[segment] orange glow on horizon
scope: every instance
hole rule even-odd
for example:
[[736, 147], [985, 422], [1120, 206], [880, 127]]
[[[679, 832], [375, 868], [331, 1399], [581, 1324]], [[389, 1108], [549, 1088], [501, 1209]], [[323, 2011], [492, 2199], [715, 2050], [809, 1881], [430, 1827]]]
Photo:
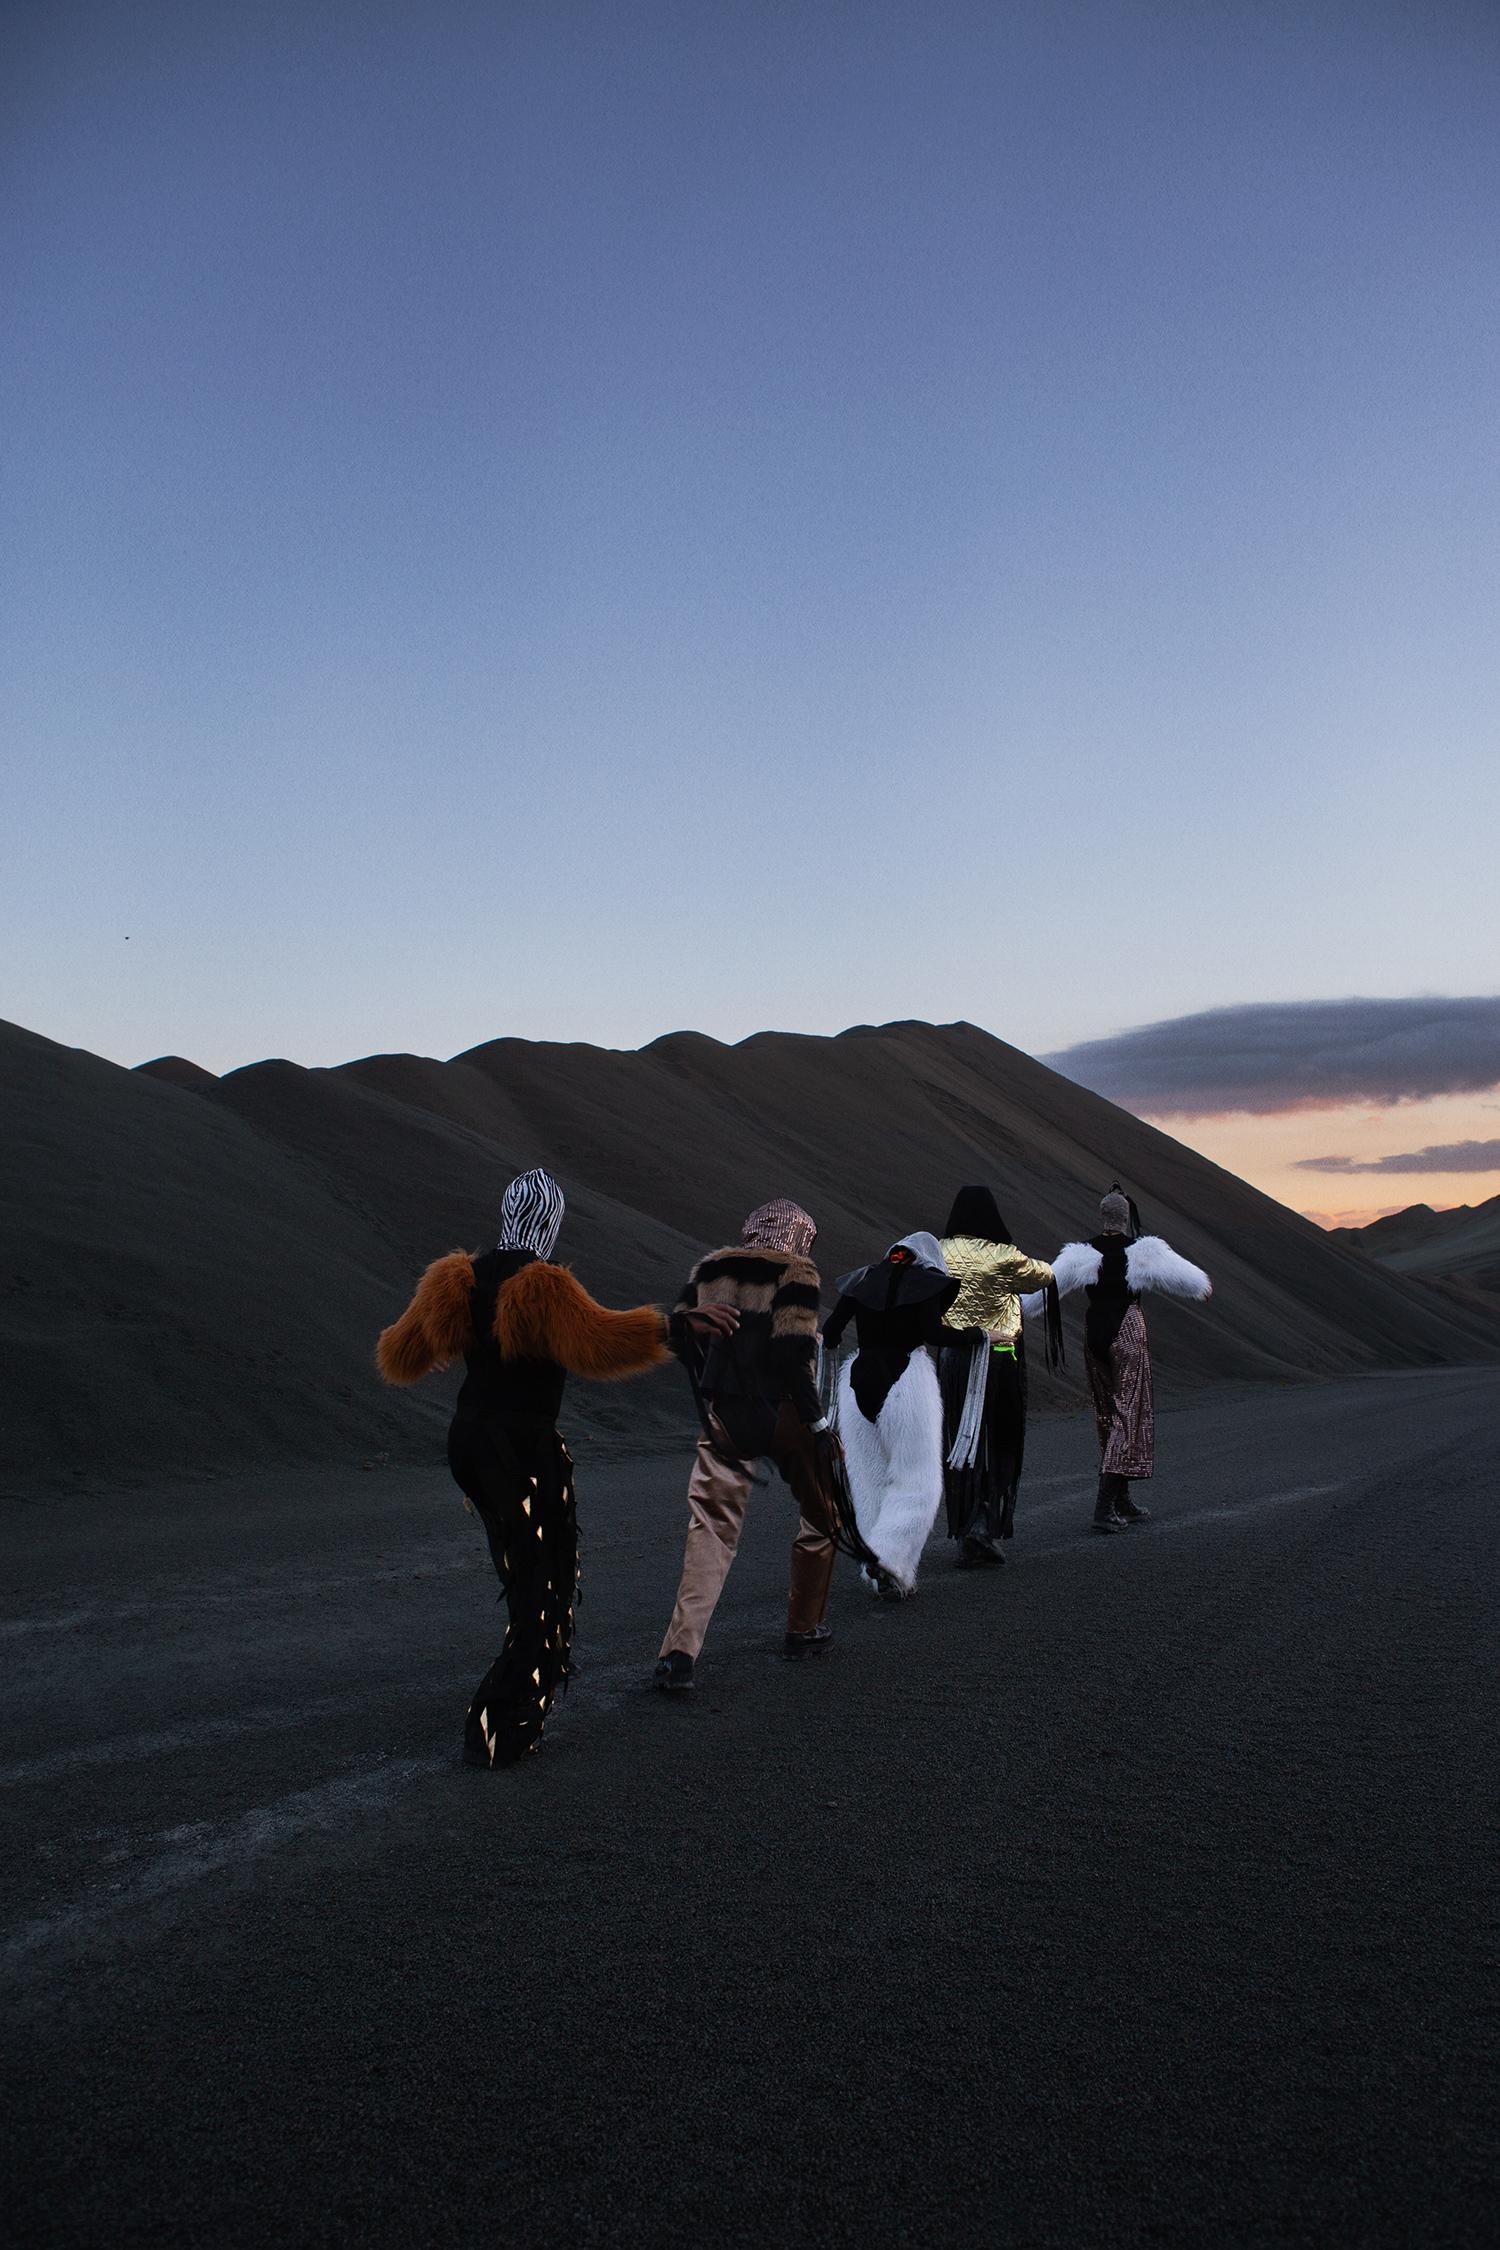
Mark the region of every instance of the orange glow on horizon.
[[1335, 1155], [1366, 1161], [1441, 1145], [1500, 1138], [1500, 1095], [1444, 1096], [1380, 1109], [1364, 1105], [1318, 1110], [1300, 1109], [1268, 1116], [1237, 1114], [1195, 1118], [1151, 1117], [1161, 1129], [1323, 1227], [1358, 1226], [1418, 1203], [1440, 1210], [1484, 1202], [1500, 1192], [1500, 1164], [1484, 1172], [1324, 1172], [1299, 1169], [1299, 1159]]

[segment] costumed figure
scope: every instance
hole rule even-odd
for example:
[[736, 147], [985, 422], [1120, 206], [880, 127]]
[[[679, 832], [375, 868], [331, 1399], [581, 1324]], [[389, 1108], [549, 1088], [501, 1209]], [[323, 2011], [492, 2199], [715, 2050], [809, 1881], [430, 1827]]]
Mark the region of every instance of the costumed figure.
[[841, 1278], [839, 1302], [824, 1329], [825, 1351], [834, 1352], [850, 1320], [854, 1322], [859, 1349], [837, 1377], [838, 1421], [860, 1534], [876, 1559], [864, 1567], [867, 1580], [883, 1599], [900, 1600], [914, 1593], [920, 1557], [943, 1494], [943, 1421], [935, 1355], [945, 1340], [944, 1320], [960, 1288], [947, 1271], [939, 1243], [930, 1233], [917, 1232], [894, 1244], [882, 1260]]
[[[812, 1218], [793, 1201], [774, 1200], [759, 1207], [745, 1220], [739, 1242], [713, 1251], [696, 1264], [672, 1316], [673, 1343], [692, 1378], [703, 1428], [688, 1486], [689, 1519], [680, 1584], [653, 1678], [668, 1692], [689, 1691], [711, 1618], [735, 1556], [758, 1460], [769, 1459], [790, 1488], [801, 1514], [791, 1557], [785, 1653], [793, 1658], [822, 1652], [832, 1635], [826, 1615], [840, 1527], [841, 1452], [816, 1388], [820, 1278], [810, 1256], [817, 1232]], [[703, 1350], [692, 1324], [712, 1312], [734, 1321]]]
[[[1150, 1353], [1140, 1294], [1153, 1290], [1204, 1301], [1213, 1293], [1207, 1273], [1175, 1253], [1161, 1237], [1142, 1235], [1135, 1203], [1116, 1182], [1100, 1203], [1101, 1232], [1087, 1243], [1067, 1243], [1052, 1261], [1059, 1293], [1085, 1288], [1088, 1300], [1085, 1324], [1086, 1363], [1101, 1452], [1101, 1467], [1093, 1530], [1114, 1534], [1150, 1515], [1130, 1497], [1130, 1483], [1151, 1477], [1154, 1467], [1154, 1418]], [[1041, 1311], [1040, 1297], [1027, 1297], [1023, 1310]]]
[[[945, 1453], [944, 1490], [949, 1536], [962, 1542], [960, 1562], [971, 1567], [995, 1567], [1006, 1560], [1001, 1542], [1012, 1537], [1017, 1493], [1022, 1470], [1027, 1409], [1027, 1372], [1020, 1300], [1022, 1291], [1043, 1294], [1049, 1366], [1061, 1364], [1061, 1322], [1051, 1266], [1017, 1249], [989, 1187], [973, 1184], [957, 1191], [940, 1247], [948, 1272], [958, 1282], [958, 1293], [946, 1317], [947, 1336], [940, 1361]], [[956, 1340], [960, 1332], [977, 1333], [972, 1344]]]
[[484, 1253], [453, 1252], [428, 1266], [405, 1313], [378, 1338], [377, 1365], [386, 1382], [408, 1386], [462, 1354], [467, 1368], [447, 1437], [450, 1472], [484, 1527], [510, 1618], [502, 1649], [476, 1691], [466, 1716], [465, 1762], [486, 1767], [506, 1766], [538, 1747], [556, 1691], [568, 1679], [578, 1570], [578, 1537], [571, 1457], [556, 1425], [568, 1372], [598, 1380], [628, 1377], [668, 1359], [668, 1322], [652, 1305], [617, 1312], [600, 1306], [552, 1256], [564, 1213], [563, 1191], [544, 1170], [531, 1170], [514, 1180], [503, 1195], [498, 1243]]

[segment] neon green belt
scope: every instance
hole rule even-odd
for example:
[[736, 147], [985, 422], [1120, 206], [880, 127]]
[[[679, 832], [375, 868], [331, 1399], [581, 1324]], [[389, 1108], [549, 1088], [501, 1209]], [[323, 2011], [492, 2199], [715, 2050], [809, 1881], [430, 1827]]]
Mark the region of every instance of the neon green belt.
[[1012, 1343], [996, 1343], [991, 1346], [992, 1351], [997, 1354], [1007, 1354], [1012, 1357], [1016, 1357], [1016, 1344]]

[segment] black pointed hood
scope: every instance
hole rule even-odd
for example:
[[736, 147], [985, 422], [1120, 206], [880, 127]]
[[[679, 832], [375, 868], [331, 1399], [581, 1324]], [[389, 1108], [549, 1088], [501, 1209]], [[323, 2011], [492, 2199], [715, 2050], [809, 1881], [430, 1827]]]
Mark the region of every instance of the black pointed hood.
[[967, 1238], [996, 1243], [1009, 1243], [1013, 1238], [999, 1210], [993, 1193], [987, 1185], [966, 1185], [957, 1190], [944, 1231], [944, 1239]]

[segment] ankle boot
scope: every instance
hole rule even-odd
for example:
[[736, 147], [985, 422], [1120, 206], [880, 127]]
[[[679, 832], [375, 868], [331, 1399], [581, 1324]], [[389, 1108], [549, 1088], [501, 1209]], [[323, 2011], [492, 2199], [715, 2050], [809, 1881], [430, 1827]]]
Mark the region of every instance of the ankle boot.
[[1101, 1474], [1092, 1526], [1094, 1531], [1102, 1533], [1114, 1533], [1122, 1531], [1126, 1528], [1124, 1520], [1117, 1514], [1115, 1500], [1115, 1488], [1118, 1480], [1109, 1475]]
[[1115, 1502], [1116, 1510], [1127, 1525], [1148, 1520], [1152, 1512], [1148, 1508], [1136, 1504], [1131, 1497], [1129, 1481], [1121, 1477], [1117, 1480], [1119, 1487]]

